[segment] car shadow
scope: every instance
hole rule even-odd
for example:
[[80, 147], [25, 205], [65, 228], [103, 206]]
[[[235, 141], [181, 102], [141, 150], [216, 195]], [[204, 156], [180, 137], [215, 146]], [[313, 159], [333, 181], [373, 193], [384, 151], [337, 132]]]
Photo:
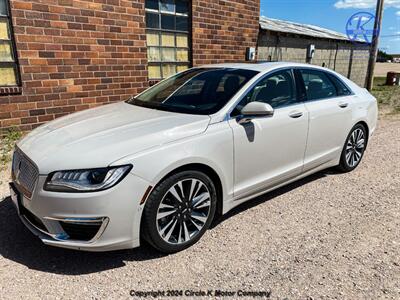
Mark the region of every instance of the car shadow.
[[[117, 268], [125, 267], [125, 261], [144, 261], [156, 259], [166, 256], [145, 243], [139, 248], [131, 250], [124, 250], [100, 253], [94, 252], [83, 252], [53, 247], [45, 245], [24, 226], [20, 221], [10, 197], [6, 197], [3, 201], [0, 201], [0, 256], [35, 270], [50, 273], [68, 275], [84, 275]], [[217, 219], [213, 224], [212, 228], [216, 227], [227, 219], [233, 217], [237, 214], [264, 202], [274, 199], [276, 197], [323, 177], [329, 174], [325, 171], [310, 176], [281, 188], [248, 201], [235, 208], [226, 215]]]
[[131, 250], [123, 250], [107, 252], [85, 252], [59, 248], [48, 246], [44, 244], [25, 227], [19, 219], [14, 206], [10, 197], [8, 197], [0, 202], [0, 256], [26, 266], [30, 269], [56, 274], [73, 275], [78, 275], [89, 274], [112, 269], [119, 268], [125, 266], [124, 261], [146, 261], [166, 256], [158, 252], [146, 244], [139, 248]]
[[269, 201], [277, 197], [287, 193], [297, 188], [327, 176], [330, 175], [340, 174], [334, 169], [328, 169], [314, 174], [277, 189], [270, 192], [265, 193], [241, 204], [234, 208], [226, 214], [215, 219], [211, 226], [211, 229], [217, 226], [226, 220], [236, 215], [253, 207], [257, 206], [262, 203]]

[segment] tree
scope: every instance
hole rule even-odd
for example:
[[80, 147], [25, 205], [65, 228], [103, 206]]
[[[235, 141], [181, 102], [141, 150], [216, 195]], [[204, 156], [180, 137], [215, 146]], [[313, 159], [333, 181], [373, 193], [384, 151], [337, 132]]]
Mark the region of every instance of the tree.
[[377, 62], [386, 62], [390, 60], [391, 61], [393, 61], [393, 55], [392, 57], [389, 53], [388, 55], [384, 50], [378, 50]]

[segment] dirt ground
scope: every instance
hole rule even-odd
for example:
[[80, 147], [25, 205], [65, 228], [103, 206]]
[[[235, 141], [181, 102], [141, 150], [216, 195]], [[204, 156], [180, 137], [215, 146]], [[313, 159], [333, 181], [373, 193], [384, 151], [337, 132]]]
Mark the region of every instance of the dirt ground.
[[10, 175], [11, 171], [10, 164], [6, 164], [8, 165], [4, 167], [6, 168], [0, 168], [0, 201], [9, 194], [9, 188], [7, 183], [10, 181]]
[[399, 72], [400, 74], [400, 63], [377, 63], [375, 67], [374, 77], [375, 76], [380, 77], [384, 76], [385, 78], [387, 74], [389, 72]]
[[[208, 231], [199, 243], [187, 250], [177, 254], [164, 256], [146, 246], [133, 250], [104, 253], [87, 253], [64, 250], [45, 246], [20, 223], [9, 197], [0, 202], [0, 299], [33, 298], [130, 298], [130, 290], [142, 291], [163, 290], [199, 290], [218, 289], [230, 291], [242, 290], [271, 292], [271, 299], [400, 299], [400, 119], [389, 120], [381, 120], [377, 132], [373, 137], [362, 163], [353, 173], [338, 174], [330, 170], [322, 172], [268, 194], [257, 198], [237, 208]], [[2, 196], [8, 196], [7, 188], [2, 184]]]

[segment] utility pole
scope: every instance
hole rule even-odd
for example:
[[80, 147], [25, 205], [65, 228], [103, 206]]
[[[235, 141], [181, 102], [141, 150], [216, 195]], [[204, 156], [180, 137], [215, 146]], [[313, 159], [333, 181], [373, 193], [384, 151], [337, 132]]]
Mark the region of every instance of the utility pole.
[[377, 0], [377, 4], [375, 18], [375, 19], [372, 42], [370, 48], [370, 54], [367, 75], [367, 80], [366, 85], [368, 90], [371, 91], [373, 86], [373, 83], [375, 66], [377, 58], [378, 51], [379, 37], [382, 21], [383, 9], [384, 4], [384, 0]]

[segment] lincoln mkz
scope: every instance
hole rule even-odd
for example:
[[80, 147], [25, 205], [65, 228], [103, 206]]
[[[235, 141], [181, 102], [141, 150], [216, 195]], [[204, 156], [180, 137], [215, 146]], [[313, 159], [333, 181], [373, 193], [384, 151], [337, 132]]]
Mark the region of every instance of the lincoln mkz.
[[12, 170], [11, 195], [23, 223], [47, 245], [90, 251], [105, 251], [138, 247], [143, 239], [160, 251], [171, 253], [185, 249], [199, 240], [217, 215], [223, 215], [238, 205], [257, 196], [324, 169], [334, 167], [343, 172], [350, 172], [359, 165], [377, 123], [377, 101], [370, 93], [339, 74], [325, 68], [293, 63], [265, 63], [261, 64], [226, 64], [197, 67], [181, 72], [122, 102], [98, 107], [66, 116], [43, 125], [26, 135], [16, 146], [13, 157]]

